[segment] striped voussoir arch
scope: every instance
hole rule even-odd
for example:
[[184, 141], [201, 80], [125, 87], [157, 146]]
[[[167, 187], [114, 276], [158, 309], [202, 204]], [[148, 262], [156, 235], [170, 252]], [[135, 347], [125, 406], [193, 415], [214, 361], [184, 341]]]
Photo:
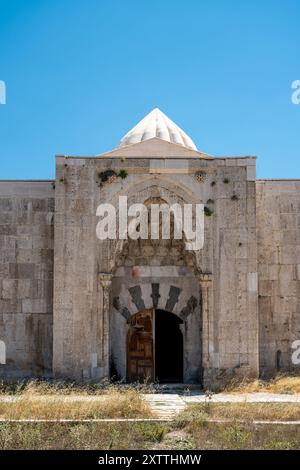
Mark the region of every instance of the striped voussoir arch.
[[151, 283], [150, 294], [151, 301], [150, 305], [144, 298], [142, 288], [140, 284], [132, 286], [127, 289], [131, 302], [135, 307], [136, 311], [131, 311], [122, 295], [117, 296], [113, 298], [113, 306], [127, 321], [131, 315], [147, 308], [159, 308], [175, 314], [184, 320], [186, 320], [191, 313], [195, 311], [199, 303], [197, 298], [193, 295], [187, 298], [183, 308], [179, 312], [177, 307], [183, 290], [177, 286], [170, 285], [167, 297], [162, 304], [160, 289], [160, 283], [157, 282]]

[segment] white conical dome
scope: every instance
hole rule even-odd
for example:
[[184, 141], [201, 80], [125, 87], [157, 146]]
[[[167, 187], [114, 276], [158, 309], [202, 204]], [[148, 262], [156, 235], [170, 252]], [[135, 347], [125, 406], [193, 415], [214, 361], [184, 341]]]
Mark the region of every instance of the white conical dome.
[[159, 138], [174, 144], [178, 144], [190, 149], [197, 150], [196, 146], [189, 136], [171, 120], [162, 112], [157, 108], [155, 108], [146, 116], [131, 130], [122, 138], [118, 147], [123, 147], [147, 140], [153, 138]]

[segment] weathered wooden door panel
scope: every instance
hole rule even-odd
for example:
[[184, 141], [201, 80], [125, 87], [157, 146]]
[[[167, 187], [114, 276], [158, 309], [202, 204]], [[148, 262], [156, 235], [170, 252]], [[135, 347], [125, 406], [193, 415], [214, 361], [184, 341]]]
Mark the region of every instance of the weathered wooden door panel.
[[129, 318], [129, 328], [127, 342], [127, 377], [129, 381], [143, 381], [148, 380], [152, 381], [154, 376], [153, 357], [153, 309], [148, 309], [137, 313]]

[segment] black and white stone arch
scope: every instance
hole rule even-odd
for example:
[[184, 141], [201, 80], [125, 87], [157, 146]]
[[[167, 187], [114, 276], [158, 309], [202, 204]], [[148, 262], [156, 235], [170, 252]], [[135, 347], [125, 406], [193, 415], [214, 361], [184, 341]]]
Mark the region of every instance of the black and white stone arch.
[[183, 306], [179, 311], [178, 307], [183, 293], [182, 288], [170, 284], [167, 298], [161, 302], [160, 285], [159, 281], [150, 284], [151, 292], [149, 299], [144, 298], [142, 287], [149, 287], [149, 284], [139, 284], [132, 286], [127, 289], [131, 300], [131, 302], [135, 309], [131, 308], [128, 304], [128, 300], [121, 295], [117, 296], [113, 298], [113, 306], [127, 321], [131, 315], [145, 309], [152, 308], [159, 308], [175, 314], [184, 320], [186, 320], [190, 314], [194, 312], [198, 305], [198, 299], [193, 295], [187, 298]]

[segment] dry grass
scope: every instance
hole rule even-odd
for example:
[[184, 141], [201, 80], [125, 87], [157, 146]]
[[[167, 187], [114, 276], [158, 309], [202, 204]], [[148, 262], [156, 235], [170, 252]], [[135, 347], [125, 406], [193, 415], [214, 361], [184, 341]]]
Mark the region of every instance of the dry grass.
[[270, 393], [289, 394], [293, 394], [300, 393], [300, 376], [277, 375], [279, 376], [269, 380], [260, 380], [248, 381], [250, 380], [236, 381], [236, 380], [227, 385], [223, 391], [233, 393], [244, 393], [265, 392]]
[[[285, 450], [300, 449], [300, 438], [299, 425], [263, 424], [254, 424], [252, 420], [294, 420], [300, 418], [300, 405], [286, 404], [229, 403], [225, 404], [208, 403], [199, 405], [192, 405], [182, 412], [176, 422], [176, 426], [185, 436], [184, 445], [190, 444], [190, 448], [199, 449], [224, 449], [241, 450], [268, 449]], [[210, 422], [209, 419], [222, 419], [231, 420], [225, 423]], [[178, 449], [183, 443], [177, 442]], [[170, 449], [175, 444], [168, 443]]]
[[0, 382], [0, 398], [6, 399], [11, 397], [12, 402], [0, 401], [0, 418], [4, 419], [86, 419], [151, 417], [150, 406], [141, 398], [140, 391], [148, 385], [138, 384], [131, 386], [105, 383], [99, 384], [79, 384], [71, 382], [57, 381], [30, 380], [11, 383]]
[[250, 424], [241, 425], [237, 423], [225, 424], [218, 424], [193, 421], [182, 427], [175, 425], [167, 426], [156, 423], [105, 423], [57, 424], [39, 423], [35, 424], [13, 423], [0, 423], [0, 449], [81, 449], [85, 450], [92, 449], [103, 450], [116, 449], [120, 450], [131, 449], [148, 450], [167, 449], [181, 450], [196, 449], [287, 449], [300, 449], [300, 439], [299, 426], [254, 426]]
[[150, 449], [162, 440], [167, 428], [157, 423], [89, 423], [73, 424], [65, 423], [61, 424], [55, 423], [0, 423], [0, 449], [7, 449], [13, 450], [20, 449], [38, 450], [51, 449], [80, 449], [87, 450], [91, 449], [102, 450], [119, 449], [117, 450], [138, 449]]
[[14, 401], [8, 402], [0, 401], [0, 418], [5, 419], [79, 419], [112, 418], [126, 418], [147, 417], [151, 417], [151, 411], [149, 405], [141, 397], [138, 391], [131, 390], [124, 392], [112, 391], [108, 394], [92, 399], [88, 397], [78, 397], [80, 398], [65, 396], [40, 396], [27, 390], [26, 393], [14, 398]]
[[248, 403], [209, 403], [193, 405], [188, 406], [178, 417], [178, 421], [187, 422], [205, 422], [209, 419], [226, 419], [234, 421], [239, 420], [250, 422], [254, 420], [268, 420], [291, 421], [300, 420], [300, 403]]
[[214, 449], [223, 450], [267, 450], [271, 449], [278, 450], [292, 450], [300, 448], [300, 439], [299, 426], [295, 425], [288, 426], [280, 425], [263, 425], [255, 426], [252, 424], [241, 424], [237, 423], [225, 424], [220, 424], [212, 423], [201, 425], [195, 423], [191, 423], [186, 426], [185, 431], [193, 444], [193, 448], [206, 450]]
[[121, 393], [125, 393], [129, 391], [137, 391], [144, 393], [155, 392], [155, 385], [144, 383], [125, 384], [117, 383], [113, 384], [109, 382], [81, 384], [81, 383], [52, 380], [38, 380], [24, 380], [12, 382], [0, 381], [0, 395], [36, 395], [78, 395], [82, 396], [95, 395], [109, 395], [115, 392]]

